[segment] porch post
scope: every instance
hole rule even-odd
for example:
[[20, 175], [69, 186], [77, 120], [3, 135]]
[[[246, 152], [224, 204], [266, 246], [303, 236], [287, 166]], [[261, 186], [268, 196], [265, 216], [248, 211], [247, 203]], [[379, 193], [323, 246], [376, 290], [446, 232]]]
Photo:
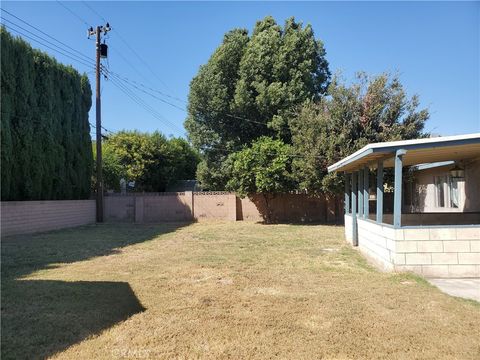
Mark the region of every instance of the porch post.
[[406, 153], [406, 150], [400, 149], [395, 152], [394, 185], [394, 199], [393, 224], [395, 228], [401, 227], [402, 200], [402, 175], [403, 157]]
[[364, 186], [363, 205], [364, 209], [363, 210], [363, 217], [366, 219], [370, 218], [369, 217], [369, 167], [365, 165], [364, 170]]
[[383, 160], [379, 160], [377, 163], [377, 183], [376, 196], [377, 200], [376, 205], [376, 222], [378, 223], [382, 223], [383, 221], [383, 197], [384, 193], [383, 180]]
[[364, 184], [364, 174], [363, 176], [364, 171], [362, 169], [358, 170], [358, 213], [359, 217], [363, 218], [363, 212], [364, 206], [363, 202]]
[[358, 246], [357, 222], [357, 175], [358, 175], [356, 171], [354, 171], [351, 175], [352, 185], [351, 196], [352, 218], [352, 242], [353, 246]]
[[349, 214], [350, 210], [350, 174], [349, 174], [345, 172], [344, 175], [344, 186], [345, 184], [344, 193], [344, 210], [345, 214]]

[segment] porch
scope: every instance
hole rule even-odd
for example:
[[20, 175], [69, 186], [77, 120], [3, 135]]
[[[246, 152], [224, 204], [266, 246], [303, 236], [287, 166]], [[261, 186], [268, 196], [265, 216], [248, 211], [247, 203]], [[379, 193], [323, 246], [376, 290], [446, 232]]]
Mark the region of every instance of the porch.
[[[329, 172], [345, 172], [345, 231], [346, 239], [380, 267], [385, 270], [410, 271], [429, 277], [480, 277], [480, 134], [465, 135], [370, 144], [329, 167]], [[435, 167], [427, 164], [440, 164], [445, 175], [431, 175], [431, 171], [422, 173], [421, 185], [415, 182], [419, 172]]]

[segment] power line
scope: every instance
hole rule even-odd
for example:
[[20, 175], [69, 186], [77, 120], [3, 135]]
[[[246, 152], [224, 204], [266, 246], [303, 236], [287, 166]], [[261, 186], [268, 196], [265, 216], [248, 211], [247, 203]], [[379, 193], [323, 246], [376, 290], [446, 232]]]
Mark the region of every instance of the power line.
[[[27, 29], [7, 19], [6, 20], [3, 16], [0, 18], [10, 24], [10, 26], [14, 26], [32, 35], [53, 46], [60, 49], [64, 52], [68, 54], [70, 54], [71, 58], [74, 58], [84, 63], [91, 60], [84, 55], [80, 53], [83, 57], [78, 56], [77, 54], [71, 51], [65, 49], [51, 41], [42, 37]], [[91, 66], [95, 65], [92, 63], [90, 63]], [[89, 60], [84, 60], [87, 59]]]
[[100, 18], [101, 18], [103, 22], [107, 23], [107, 20], [96, 11], [89, 5], [88, 4], [87, 2], [83, 1], [82, 2], [86, 7]]
[[31, 40], [53, 51], [57, 52], [70, 59], [82, 64], [87, 67], [90, 68], [94, 65], [90, 63], [86, 63], [85, 61], [77, 59], [65, 53], [64, 52], [50, 46], [32, 37], [25, 34], [24, 33], [5, 24], [4, 25], [5, 27], [10, 30], [15, 32], [20, 35]]
[[[115, 29], [115, 33], [117, 34], [119, 38], [125, 45], [138, 59], [160, 82], [167, 90], [171, 91], [164, 81], [156, 74], [150, 66], [138, 53], [135, 49], [131, 46], [130, 45], [120, 33], [119, 31]], [[90, 5], [87, 2], [83, 1], [82, 2], [86, 7], [100, 18], [105, 22], [107, 22], [107, 20], [97, 11]], [[133, 68], [137, 71], [135, 67], [127, 60], [121, 55], [122, 58]]]
[[69, 12], [81, 22], [87, 26], [88, 27], [92, 26], [84, 19], [74, 12], [69, 8], [61, 2], [58, 0], [55, 1], [59, 4]]
[[150, 66], [128, 43], [118, 31], [119, 30], [116, 30], [116, 34], [117, 34], [119, 38], [127, 47], [139, 60], [159, 81], [167, 90], [171, 91], [167, 85], [165, 83], [153, 70]]
[[154, 95], [138, 87], [131, 81], [125, 78], [123, 78], [119, 75], [110, 71], [109, 70], [110, 75], [114, 76], [119, 80], [120, 80], [129, 84], [136, 89], [144, 93], [153, 97], [158, 100], [184, 112], [186, 112], [186, 110], [185, 109], [180, 107]]
[[[186, 103], [186, 101], [176, 97], [171, 96], [160, 91], [138, 82], [122, 76], [121, 75], [111, 71], [109, 71], [111, 75], [115, 75], [118, 79], [129, 83], [138, 90], [143, 92], [165, 103], [182, 111], [187, 112], [186, 109], [178, 107], [178, 106], [158, 97], [153, 94], [146, 91], [138, 88], [136, 85], [140, 86], [151, 91], [153, 91], [167, 97]], [[236, 115], [229, 113], [222, 114], [228, 117], [233, 118], [265, 126], [269, 126], [266, 123], [257, 121]]]
[[148, 112], [158, 120], [166, 122], [177, 130], [183, 133], [183, 130], [179, 128], [174, 124], [165, 118], [152, 107], [137, 95], [131, 90], [123, 83], [114, 76], [109, 76], [110, 74], [108, 70], [104, 68], [101, 69], [105, 76], [106, 74], [111, 82], [131, 99], [140, 106]]
[[89, 60], [91, 59], [88, 56], [77, 50], [64, 43], [52, 36], [46, 33], [45, 32], [26, 21], [22, 19], [8, 11], [2, 8], [2, 12], [4, 12], [8, 14], [18, 20], [36, 30], [42, 34], [55, 41], [67, 48], [73, 51], [79, 55]]
[[150, 87], [134, 80], [132, 80], [126, 77], [116, 73], [112, 72], [110, 73], [115, 74], [123, 80], [137, 85], [166, 97], [176, 101], [181, 102], [187, 105], [187, 101], [174, 96], [169, 95], [161, 91]]

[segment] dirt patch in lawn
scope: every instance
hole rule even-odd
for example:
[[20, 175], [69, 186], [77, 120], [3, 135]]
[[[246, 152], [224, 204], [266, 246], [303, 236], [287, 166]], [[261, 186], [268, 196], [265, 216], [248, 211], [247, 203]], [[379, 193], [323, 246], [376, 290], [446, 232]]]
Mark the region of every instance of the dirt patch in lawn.
[[[209, 358], [388, 359], [423, 358], [479, 359], [480, 355], [480, 306], [445, 295], [416, 276], [381, 273], [369, 266], [361, 256], [344, 242], [343, 227], [324, 226], [268, 225], [238, 222], [226, 223], [173, 224], [162, 226], [132, 226], [104, 225], [10, 239], [2, 245], [2, 295], [2, 358], [19, 358], [34, 355], [63, 359], [122, 358], [163, 359]], [[33, 313], [36, 321], [28, 321]]]

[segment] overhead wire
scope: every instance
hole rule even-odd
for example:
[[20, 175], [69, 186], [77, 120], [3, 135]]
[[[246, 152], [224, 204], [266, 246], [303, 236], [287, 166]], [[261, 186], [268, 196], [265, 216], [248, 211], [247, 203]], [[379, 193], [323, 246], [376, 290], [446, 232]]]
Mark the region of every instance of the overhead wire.
[[75, 17], [81, 22], [87, 26], [88, 27], [92, 26], [88, 22], [73, 11], [61, 2], [62, 1], [56, 0], [56, 2], [60, 5]]
[[[186, 109], [180, 107], [145, 90], [147, 89], [174, 100], [186, 103], [186, 101], [174, 96], [169, 95], [159, 90], [154, 89], [146, 85], [113, 72], [101, 65], [101, 71], [112, 83], [115, 86], [128, 96], [132, 100], [153, 116], [158, 120], [166, 122], [177, 130], [183, 133], [183, 130], [179, 128], [173, 123], [169, 121], [162, 115], [127, 87], [127, 84], [139, 91], [151, 96], [160, 101], [187, 113]], [[25, 34], [18, 30], [4, 24], [8, 28], [44, 46], [88, 67], [94, 66], [93, 62], [86, 62], [90, 61], [88, 57], [77, 50], [64, 43], [27, 22], [11, 13], [5, 10], [4, 11], [8, 14], [72, 51], [67, 50], [9, 20], [2, 17], [3, 20], [25, 31], [57, 48], [53, 48]], [[224, 113], [225, 116], [238, 119], [265, 126], [269, 126], [265, 123], [228, 113]], [[242, 149], [235, 150], [217, 145], [210, 145], [209, 147], [229, 153], [235, 152]], [[105, 21], [105, 19], [92, 8], [82, 1], [87, 7]], [[81, 18], [57, 0], [56, 1], [76, 17]], [[127, 46], [138, 58], [144, 62], [134, 50], [124, 41]], [[105, 131], [114, 134], [116, 133], [102, 126], [100, 127]], [[304, 157], [304, 155], [298, 154], [288, 154], [294, 157]], [[132, 68], [137, 69], [122, 56], [121, 56]], [[81, 20], [83, 23], [89, 25], [85, 21]], [[91, 122], [90, 126], [96, 128]], [[117, 33], [121, 39], [121, 35]]]
[[10, 25], [3, 24], [6, 28], [12, 31], [41, 45], [51, 50], [59, 53], [66, 57], [83, 65], [87, 67], [88, 68], [90, 68], [94, 65], [91, 63], [86, 63], [85, 61], [78, 59], [80, 58], [73, 57], [66, 53], [56, 48], [50, 46], [18, 30], [14, 28]]
[[[35, 33], [1, 16], [2, 21], [9, 23], [10, 25], [20, 29], [53, 46], [61, 50], [63, 55], [69, 54], [69, 58], [74, 59], [84, 64], [89, 64], [90, 66], [94, 66], [94, 62], [89, 59], [84, 55], [81, 57], [74, 52], [67, 50], [51, 41], [50, 41]], [[15, 31], [20, 32], [19, 30], [13, 29]], [[6, 26], [8, 25], [3, 24]]]
[[86, 2], [85, 1], [81, 1], [86, 7], [100, 18], [106, 23], [107, 23], [107, 20], [92, 7]]
[[112, 83], [112, 84], [118, 88], [137, 104], [143, 108], [158, 120], [162, 121], [167, 123], [178, 131], [183, 133], [183, 130], [179, 128], [173, 123], [168, 120], [151, 106], [138, 96], [115, 76], [110, 74], [109, 70], [102, 66], [102, 73], [107, 76], [107, 77]]
[[[126, 47], [131, 51], [144, 66], [154, 75], [167, 90], [171, 91], [164, 81], [155, 73], [151, 67], [138, 53], [125, 39], [120, 33], [117, 29], [113, 29], [115, 34], [117, 34], [119, 39], [123, 42]], [[106, 18], [104, 17], [90, 5], [87, 2], [83, 1], [81, 2], [91, 11], [95, 14], [101, 19], [105, 22], [107, 22]], [[132, 64], [122, 56], [121, 56], [132, 68], [136, 69]], [[148, 81], [148, 78], [144, 78]]]
[[26, 21], [8, 11], [9, 10], [2, 9], [2, 13], [6, 13], [11, 16], [25, 24], [32, 28], [51, 39], [57, 42], [63, 46], [69, 49], [85, 59], [90, 60], [90, 58], [86, 55], [70, 46], [50, 35], [43, 31], [37, 27]]

